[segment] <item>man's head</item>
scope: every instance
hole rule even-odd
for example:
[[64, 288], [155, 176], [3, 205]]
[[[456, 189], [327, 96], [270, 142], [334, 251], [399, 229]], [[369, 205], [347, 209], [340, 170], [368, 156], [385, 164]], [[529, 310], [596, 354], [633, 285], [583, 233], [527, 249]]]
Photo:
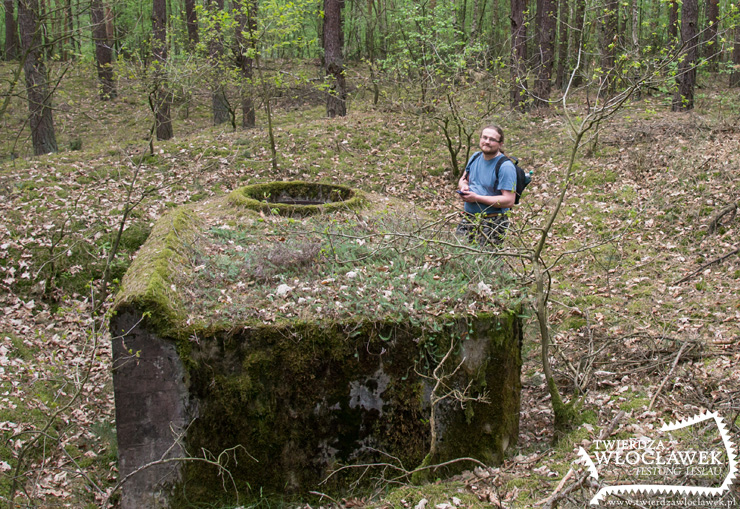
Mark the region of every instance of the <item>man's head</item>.
[[504, 135], [503, 130], [500, 126], [494, 125], [488, 125], [482, 129], [479, 145], [480, 148], [485, 155], [496, 155], [500, 150], [504, 142]]

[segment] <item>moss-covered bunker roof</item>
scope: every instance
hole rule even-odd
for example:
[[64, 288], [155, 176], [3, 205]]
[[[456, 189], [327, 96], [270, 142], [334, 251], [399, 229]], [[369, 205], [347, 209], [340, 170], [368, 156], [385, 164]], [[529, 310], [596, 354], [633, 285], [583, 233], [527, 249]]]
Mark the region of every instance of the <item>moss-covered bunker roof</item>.
[[[501, 262], [490, 256], [473, 252], [452, 235], [455, 223], [431, 220], [401, 201], [335, 186], [312, 187], [320, 193], [309, 200], [325, 200], [328, 206], [291, 204], [291, 186], [276, 183], [239, 189], [228, 196], [177, 208], [159, 220], [124, 278], [115, 307], [133, 306], [147, 313], [147, 319], [163, 336], [182, 337], [287, 321], [334, 321], [349, 322], [388, 321], [423, 324], [450, 315], [458, 316], [515, 307], [511, 301], [516, 292], [500, 270]], [[288, 203], [270, 203], [269, 196], [288, 196]]]

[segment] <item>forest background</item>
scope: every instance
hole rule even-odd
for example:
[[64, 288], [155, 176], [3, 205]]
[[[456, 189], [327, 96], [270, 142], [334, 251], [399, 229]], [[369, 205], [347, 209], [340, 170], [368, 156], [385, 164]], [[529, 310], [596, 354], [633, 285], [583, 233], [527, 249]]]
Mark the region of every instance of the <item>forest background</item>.
[[[548, 278], [545, 322], [548, 350], [541, 352], [542, 325], [528, 319], [520, 441], [514, 454], [502, 466], [475, 470], [435, 486], [403, 487], [392, 493], [380, 482], [374, 499], [348, 497], [344, 504], [416, 505], [422, 497], [438, 503], [462, 496], [466, 504], [490, 503], [504, 507], [579, 506], [596, 490], [581, 468], [570, 471], [578, 447], [599, 438], [653, 431], [666, 421], [689, 417], [702, 410], [719, 410], [737, 437], [740, 291], [737, 239], [740, 49], [737, 1], [578, 0], [338, 1], [279, 0], [111, 2], [100, 0], [4, 0], [0, 76], [0, 191], [3, 195], [0, 252], [3, 317], [0, 321], [0, 500], [10, 506], [96, 506], [114, 503], [121, 486], [116, 467], [116, 443], [106, 314], [117, 284], [157, 218], [173, 206], [222, 194], [244, 184], [285, 179], [326, 180], [400, 197], [441, 216], [455, 212], [454, 183], [476, 145], [479, 128], [491, 120], [506, 127], [506, 148], [536, 175], [521, 206], [517, 206], [508, 243], [515, 255], [541, 240], [547, 249], [510, 267], [523, 289], [531, 286], [533, 317], [536, 312], [536, 265]], [[561, 395], [578, 409], [579, 418], [557, 430], [553, 400]]]

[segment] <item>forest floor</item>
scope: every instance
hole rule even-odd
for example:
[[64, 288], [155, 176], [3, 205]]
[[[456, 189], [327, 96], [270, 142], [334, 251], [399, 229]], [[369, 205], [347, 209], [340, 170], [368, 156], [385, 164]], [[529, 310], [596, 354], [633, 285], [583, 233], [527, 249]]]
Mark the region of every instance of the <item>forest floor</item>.
[[[459, 208], [443, 138], [432, 112], [385, 97], [377, 106], [369, 103], [370, 92], [358, 87], [346, 118], [326, 119], [314, 95], [286, 95], [278, 100], [275, 118], [280, 171], [271, 170], [264, 118], [252, 131], [208, 126], [208, 96], [191, 96], [191, 105], [179, 104], [173, 141], [156, 142], [151, 155], [146, 138], [151, 124], [142, 92], [122, 79], [120, 98], [108, 103], [98, 103], [90, 79], [93, 70], [81, 66], [70, 71], [55, 101], [60, 153], [32, 158], [22, 121], [26, 105], [15, 100], [3, 120], [0, 142], [0, 308], [0, 501], [43, 507], [96, 507], [117, 497], [115, 421], [109, 343], [104, 312], [109, 304], [94, 301], [118, 227], [125, 226], [120, 250], [109, 265], [115, 286], [157, 218], [170, 207], [219, 195], [245, 184], [287, 179], [336, 182], [398, 197], [434, 213], [449, 213]], [[733, 440], [737, 440], [740, 411], [740, 219], [726, 214], [713, 234], [709, 228], [713, 216], [740, 197], [740, 97], [704, 76], [694, 112], [669, 113], [670, 97], [658, 93], [627, 104], [578, 154], [576, 170], [544, 255], [551, 267], [550, 308], [554, 342], [552, 359], [559, 388], [568, 399], [578, 399], [582, 423], [555, 441], [552, 409], [542, 373], [535, 322], [526, 322], [519, 442], [502, 466], [474, 470], [429, 486], [380, 487], [374, 498], [366, 494], [340, 501], [344, 507], [378, 506], [389, 507], [469, 507], [584, 507], [602, 486], [636, 483], [629, 465], [593, 481], [585, 465], [575, 464], [581, 447], [591, 454], [604, 439], [657, 438], [662, 426], [712, 410], [723, 418]], [[506, 128], [506, 149], [534, 172], [534, 181], [514, 212], [508, 246], [530, 245], [564, 183], [562, 176], [572, 144], [560, 106], [543, 115], [496, 113], [488, 118]], [[707, 507], [737, 506], [740, 494], [735, 487], [718, 498], [668, 498], [660, 507], [685, 507], [699, 500]], [[608, 499], [625, 507], [655, 507], [661, 497], [617, 494]], [[510, 263], [510, 270], [528, 284], [529, 266]], [[716, 426], [702, 426], [713, 445], [723, 443]], [[124, 223], [125, 208], [137, 204]]]

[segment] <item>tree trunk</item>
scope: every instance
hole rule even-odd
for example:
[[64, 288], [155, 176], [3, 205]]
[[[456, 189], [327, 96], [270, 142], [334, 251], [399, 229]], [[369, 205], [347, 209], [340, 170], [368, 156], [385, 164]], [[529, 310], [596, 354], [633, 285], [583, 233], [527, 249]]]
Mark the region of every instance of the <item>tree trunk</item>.
[[107, 39], [113, 47], [115, 45], [116, 37], [114, 19], [115, 21], [115, 12], [111, 6], [109, 2], [104, 2], [106, 26], [106, 33]]
[[718, 67], [720, 47], [717, 43], [719, 8], [719, 0], [707, 0], [706, 5], [706, 12], [707, 24], [704, 57], [707, 58], [709, 64], [708, 68], [710, 72], [717, 72]]
[[526, 89], [526, 71], [527, 51], [527, 27], [524, 21], [524, 14], [526, 7], [526, 0], [511, 0], [511, 62], [511, 105], [513, 109], [517, 109], [521, 111], [525, 110], [527, 96]]
[[197, 45], [199, 41], [197, 14], [195, 8], [195, 0], [185, 0], [185, 5], [186, 21], [188, 36], [188, 43], [189, 51], [193, 51]]
[[9, 61], [17, 59], [19, 55], [19, 45], [17, 23], [14, 17], [14, 7], [16, 2], [13, 0], [4, 0], [5, 16], [5, 59]]
[[560, 0], [559, 18], [558, 51], [558, 64], [556, 76], [556, 88], [563, 89], [566, 83], [566, 77], [568, 58], [568, 42], [569, 38], [568, 29], [569, 5], [568, 0]]
[[479, 24], [478, 26], [479, 18], [479, 0], [473, 0], [473, 11], [471, 19], [471, 27], [469, 39], [469, 44], [473, 45], [476, 41], [478, 37]]
[[60, 44], [61, 39], [57, 27], [57, 17], [51, 4], [52, 0], [39, 0], [38, 20], [41, 27], [42, 40], [42, 44], [46, 53], [46, 59], [58, 58], [59, 52], [57, 48]]
[[669, 25], [668, 30], [670, 42], [671, 43], [675, 42], [678, 37], [678, 0], [670, 0], [669, 5]]
[[367, 13], [365, 27], [365, 50], [368, 61], [372, 64], [374, 63], [375, 56], [374, 45], [375, 47], [374, 36], [375, 38], [374, 32], [375, 22], [373, 18], [374, 4], [374, 0], [367, 0]]
[[601, 85], [601, 90], [605, 91], [607, 95], [611, 94], [614, 90], [616, 77], [615, 75], [616, 55], [618, 45], [618, 16], [619, 0], [604, 0], [601, 24], [602, 31], [601, 50], [601, 64], [603, 75], [603, 81]]
[[[217, 21], [214, 26], [214, 33], [209, 34], [209, 48], [210, 62], [213, 67], [214, 72], [213, 81], [211, 85], [212, 112], [213, 124], [218, 125], [228, 122], [231, 118], [229, 106], [223, 79], [223, 47], [222, 34], [220, 25]], [[220, 14], [224, 8], [224, 0], [209, 0], [209, 8], [211, 9], [214, 19], [218, 19]]]
[[29, 107], [29, 124], [31, 129], [34, 154], [39, 155], [58, 151], [52, 114], [51, 93], [48, 86], [46, 70], [43, 59], [40, 27], [38, 19], [38, 0], [20, 0], [18, 17], [22, 49], [26, 54], [24, 65], [25, 80]]
[[[477, 35], [478, 39], [482, 40], [481, 38], [485, 32], [484, 26], [483, 24], [487, 6], [488, 0], [483, 0], [483, 2], [479, 12], [477, 24]], [[495, 42], [495, 30], [496, 16], [494, 15], [490, 26], [491, 34], [490, 40]], [[491, 46], [495, 46], [495, 43], [491, 45]], [[498, 53], [497, 56], [501, 56]]]
[[734, 36], [734, 44], [732, 56], [733, 69], [730, 75], [729, 84], [730, 87], [740, 87], [740, 23], [735, 25]]
[[694, 108], [694, 91], [696, 79], [696, 65], [698, 54], [697, 26], [698, 22], [698, 7], [697, 0], [683, 0], [681, 16], [681, 39], [683, 47], [682, 55], [679, 64], [677, 80], [678, 89], [673, 98], [672, 111], [687, 111]]
[[539, 59], [536, 79], [534, 88], [536, 108], [548, 108], [551, 89], [551, 83], [554, 55], [554, 49], [556, 22], [556, 15], [557, 5], [556, 0], [537, 0], [537, 24], [538, 28], [537, 37], [537, 45], [539, 53]]
[[242, 113], [242, 127], [247, 128], [253, 128], [256, 124], [255, 111], [253, 97], [253, 59], [251, 55], [256, 49], [255, 45], [257, 5], [256, 0], [252, 0], [247, 3], [246, 12], [239, 11], [237, 20], [239, 25], [237, 32], [237, 63], [242, 75], [242, 80], [240, 88], [240, 94]]
[[462, 37], [462, 41], [465, 41], [465, 30], [467, 14], [467, 0], [460, 0], [461, 5], [457, 8], [456, 23], [456, 27]]
[[80, 42], [78, 38], [80, 32], [75, 32], [74, 25], [74, 16], [72, 8], [72, 0], [67, 0], [65, 6], [65, 10], [67, 14], [67, 29], [70, 36], [70, 44], [73, 52], [79, 53], [81, 49]]
[[100, 85], [100, 98], [104, 101], [112, 99], [117, 96], [116, 86], [113, 75], [113, 62], [112, 41], [108, 40], [107, 21], [105, 17], [106, 10], [102, 0], [91, 0], [91, 17], [93, 25], [92, 30], [95, 47], [98, 80]]
[[[572, 31], [574, 35], [573, 40], [573, 44], [571, 44], [571, 62], [574, 62], [571, 68], [575, 67], [575, 62], [578, 62], [579, 52], [585, 47], [586, 41], [586, 34], [589, 32], [584, 28], [585, 12], [585, 8], [586, 0], [575, 0], [575, 18]], [[574, 76], [572, 82], [572, 86], [576, 87], [580, 86], [582, 82], [583, 70], [580, 68]]]
[[[632, 28], [631, 26], [632, 50], [633, 58], [635, 62], [639, 62], [640, 58], [640, 22], [639, 24], [640, 9], [639, 0], [632, 0]], [[633, 94], [633, 99], [637, 101], [641, 99], [641, 91], [638, 87]], [[638, 70], [634, 70], [631, 77], [635, 80], [638, 78]]]
[[388, 39], [389, 25], [387, 4], [387, 0], [376, 0], [376, 9], [378, 16], [378, 25], [379, 33], [378, 40], [380, 41], [379, 52], [379, 56], [385, 59], [388, 55]]
[[636, 58], [639, 58], [640, 44], [640, 0], [632, 0], [632, 7], [631, 5], [632, 15], [631, 17], [632, 21], [631, 33], [632, 43], [632, 48]]
[[327, 117], [346, 116], [346, 102], [347, 94], [343, 63], [342, 46], [342, 14], [343, 0], [324, 0], [324, 11], [323, 34], [325, 67], [326, 75], [330, 84], [330, 88], [326, 105]]
[[153, 8], [152, 17], [153, 29], [152, 50], [154, 58], [154, 77], [153, 90], [150, 96], [150, 106], [155, 116], [155, 129], [157, 140], [170, 140], [173, 136], [173, 130], [170, 113], [171, 96], [166, 78], [167, 58], [167, 9], [166, 0], [153, 0]]

